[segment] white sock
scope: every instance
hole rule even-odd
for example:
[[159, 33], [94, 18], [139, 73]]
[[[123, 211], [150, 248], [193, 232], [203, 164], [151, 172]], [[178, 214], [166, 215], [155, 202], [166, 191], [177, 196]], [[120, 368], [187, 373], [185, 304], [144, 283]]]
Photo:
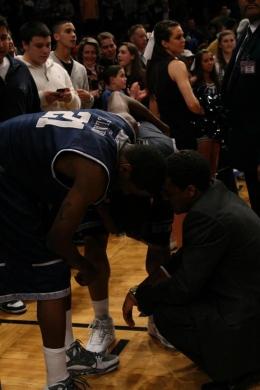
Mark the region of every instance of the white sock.
[[49, 386], [55, 384], [56, 382], [64, 380], [69, 377], [69, 374], [67, 370], [66, 362], [65, 347], [56, 349], [46, 348], [48, 347], [43, 347], [43, 349], [45, 361], [47, 372], [47, 385]]
[[66, 325], [65, 342], [65, 347], [67, 350], [74, 341], [73, 331], [72, 324], [72, 315], [71, 310], [67, 310], [66, 313]]
[[107, 317], [109, 317], [109, 302], [108, 297], [107, 299], [96, 301], [92, 301], [93, 308], [95, 315], [96, 318], [99, 319], [103, 319]]

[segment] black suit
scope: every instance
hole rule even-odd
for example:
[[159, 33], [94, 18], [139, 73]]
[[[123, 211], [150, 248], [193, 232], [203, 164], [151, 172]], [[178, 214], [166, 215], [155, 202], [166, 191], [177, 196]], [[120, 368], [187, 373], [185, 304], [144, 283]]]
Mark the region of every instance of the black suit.
[[183, 227], [183, 246], [166, 267], [172, 278], [153, 286], [145, 284], [139, 286], [136, 295], [138, 305], [142, 312], [153, 315], [155, 323], [160, 332], [168, 341], [195, 361], [215, 380], [229, 381], [249, 372], [260, 370], [260, 220], [257, 216], [238, 196], [227, 190], [221, 182], [216, 181], [196, 202], [186, 216]]
[[251, 36], [240, 53], [240, 50], [246, 31], [239, 41], [236, 49], [226, 72], [223, 84], [223, 93], [225, 104], [229, 111], [230, 128], [228, 136], [228, 140], [233, 166], [244, 171], [250, 199], [251, 205], [257, 214], [260, 215], [260, 186], [256, 175], [257, 165], [260, 164], [260, 106], [259, 102], [260, 80], [260, 25]]

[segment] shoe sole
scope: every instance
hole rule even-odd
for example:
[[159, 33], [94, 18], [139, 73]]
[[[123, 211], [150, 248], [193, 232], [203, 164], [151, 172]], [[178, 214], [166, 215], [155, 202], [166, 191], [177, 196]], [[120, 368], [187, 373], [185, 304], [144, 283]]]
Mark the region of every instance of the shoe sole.
[[15, 310], [14, 312], [14, 310], [10, 310], [2, 308], [0, 308], [0, 312], [1, 311], [11, 314], [22, 314], [26, 312], [27, 310], [27, 308]]
[[93, 376], [98, 375], [102, 375], [115, 370], [117, 369], [119, 365], [119, 360], [118, 362], [113, 365], [112, 365], [105, 369], [87, 368], [88, 369], [77, 368], [77, 366], [71, 367], [67, 367], [68, 371], [69, 371], [70, 375], [74, 376], [81, 375]]

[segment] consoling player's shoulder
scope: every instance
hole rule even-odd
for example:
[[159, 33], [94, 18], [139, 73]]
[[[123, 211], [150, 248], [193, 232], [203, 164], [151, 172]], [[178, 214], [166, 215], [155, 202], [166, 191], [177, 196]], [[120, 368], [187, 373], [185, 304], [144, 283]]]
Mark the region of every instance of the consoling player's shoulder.
[[168, 157], [172, 153], [176, 152], [176, 147], [175, 140], [166, 135], [159, 130], [156, 126], [151, 123], [146, 121], [139, 122], [139, 129], [137, 138], [136, 142], [139, 144], [143, 144], [155, 146], [162, 154], [164, 157]]

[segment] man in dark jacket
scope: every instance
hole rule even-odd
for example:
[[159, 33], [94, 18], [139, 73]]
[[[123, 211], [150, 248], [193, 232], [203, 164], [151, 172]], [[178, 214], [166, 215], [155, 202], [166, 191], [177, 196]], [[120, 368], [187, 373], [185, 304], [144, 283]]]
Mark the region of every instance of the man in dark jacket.
[[38, 93], [35, 83], [30, 73], [25, 65], [8, 54], [9, 48], [9, 31], [7, 21], [0, 15], [0, 94], [1, 98], [0, 117], [0, 121], [3, 121], [12, 117], [23, 114], [37, 112], [41, 111]]
[[[8, 25], [6, 19], [0, 15], [0, 95], [1, 99], [0, 112], [0, 122], [21, 114], [37, 112], [41, 111], [39, 98], [37, 89], [33, 79], [29, 71], [25, 65], [8, 54], [10, 38]], [[0, 305], [0, 309], [10, 313], [20, 314], [26, 311], [26, 307], [22, 301], [12, 301], [10, 302], [6, 302]]]
[[242, 17], [249, 19], [249, 25], [243, 32], [239, 40], [235, 51], [227, 69], [223, 83], [223, 93], [226, 107], [229, 111], [230, 127], [228, 140], [233, 164], [234, 167], [244, 171], [251, 207], [260, 217], [260, 134], [259, 129], [260, 125], [259, 108], [260, 63], [260, 0], [239, 0]]
[[164, 344], [176, 347], [198, 364], [216, 381], [222, 383], [224, 387], [215, 387], [219, 389], [229, 389], [229, 385], [244, 382], [248, 374], [260, 371], [259, 353], [260, 349], [260, 337], [259, 333], [260, 321], [260, 219], [238, 196], [232, 193], [219, 181], [210, 182], [210, 172], [208, 164], [197, 152], [184, 150], [168, 157], [168, 175], [166, 183], [166, 192], [174, 207], [176, 213], [187, 213], [183, 226], [183, 246], [171, 259], [167, 264], [151, 275], [137, 287], [130, 289], [123, 306], [123, 315], [129, 326], [134, 326], [132, 315], [132, 306], [137, 305], [140, 311], [152, 316], [153, 326], [153, 334]]

